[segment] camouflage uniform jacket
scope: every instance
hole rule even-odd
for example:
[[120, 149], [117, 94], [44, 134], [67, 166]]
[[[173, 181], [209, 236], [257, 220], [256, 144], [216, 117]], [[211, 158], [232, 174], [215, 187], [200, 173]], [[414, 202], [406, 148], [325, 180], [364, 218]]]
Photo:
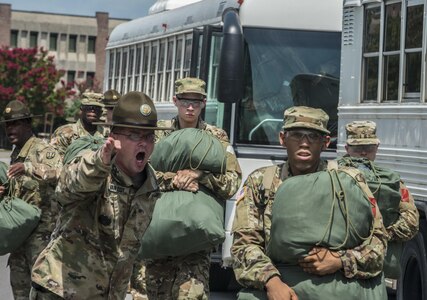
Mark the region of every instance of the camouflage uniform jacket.
[[[57, 150], [61, 156], [63, 158], [68, 146], [75, 140], [82, 136], [86, 136], [91, 134], [84, 128], [80, 118], [76, 123], [68, 124], [61, 126], [54, 131], [51, 138], [50, 144], [54, 146]], [[96, 132], [95, 132], [94, 136], [98, 137], [103, 137], [103, 128], [99, 125]]]
[[9, 193], [13, 196], [21, 198], [27, 202], [39, 207], [42, 211], [41, 219], [39, 225], [32, 236], [36, 236], [37, 232], [43, 234], [44, 238], [48, 240], [50, 234], [54, 228], [55, 218], [53, 215], [53, 207], [55, 207], [53, 197], [59, 171], [62, 165], [62, 161], [56, 150], [51, 146], [39, 138], [31, 137], [21, 149], [14, 148], [11, 154], [11, 165], [17, 163], [23, 163], [25, 168], [25, 174], [11, 179], [9, 185]]
[[[269, 242], [270, 236], [272, 209], [275, 194], [279, 186], [286, 178], [290, 176], [288, 162], [276, 166], [264, 167], [256, 170], [250, 175], [244, 184], [243, 189], [238, 193], [235, 219], [233, 225], [234, 240], [231, 250], [234, 262], [233, 268], [237, 279], [244, 286], [262, 289], [270, 278], [274, 276], [280, 276], [280, 273], [272, 261], [266, 254], [266, 246]], [[349, 278], [368, 278], [381, 274], [387, 241], [381, 215], [376, 213], [373, 237], [354, 249], [343, 251], [341, 257], [344, 275]], [[264, 175], [272, 170], [274, 171], [271, 187], [263, 187]], [[327, 161], [321, 161], [317, 171], [325, 170], [327, 166]], [[266, 196], [266, 188], [268, 196]]]
[[[199, 183], [203, 185], [213, 192], [218, 197], [221, 199], [226, 200], [230, 198], [235, 194], [241, 183], [241, 170], [233, 149], [229, 142], [227, 134], [224, 130], [208, 124], [201, 119], [200, 118], [197, 127], [197, 128], [203, 130], [219, 139], [223, 144], [227, 151], [227, 159], [226, 164], [227, 170], [225, 175], [209, 173], [205, 171], [199, 181]], [[174, 128], [173, 130], [163, 131], [156, 131], [156, 141], [168, 135], [172, 132], [180, 129], [177, 116], [170, 121], [161, 120], [157, 123], [159, 127], [169, 127]], [[176, 173], [168, 172], [164, 173], [160, 172], [156, 172], [159, 183], [160, 189], [164, 191], [173, 190], [172, 180]]]
[[87, 151], [80, 157], [73, 161], [62, 170], [56, 192], [57, 196], [62, 207], [52, 238], [49, 244], [39, 256], [32, 270], [32, 281], [53, 293], [65, 299], [124, 299], [131, 274], [134, 261], [137, 256], [142, 237], [151, 219], [155, 201], [160, 195], [156, 182], [154, 170], [148, 164], [144, 171], [146, 176], [144, 183], [138, 188], [133, 186], [132, 179], [119, 170], [114, 164], [110, 165], [104, 165], [98, 152]]

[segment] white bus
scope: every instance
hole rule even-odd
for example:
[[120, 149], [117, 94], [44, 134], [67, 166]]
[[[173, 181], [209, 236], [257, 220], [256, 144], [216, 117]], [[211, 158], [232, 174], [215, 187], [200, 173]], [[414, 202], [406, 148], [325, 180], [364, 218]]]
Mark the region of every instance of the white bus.
[[402, 300], [427, 299], [427, 263], [426, 259], [427, 239], [426, 215], [427, 209], [427, 112], [426, 55], [427, 43], [426, 26], [427, 0], [395, 0], [389, 1], [375, 0], [345, 0], [343, 11], [343, 24], [339, 111], [339, 128], [338, 151], [344, 153], [345, 133], [344, 127], [347, 122], [354, 120], [374, 120], [377, 124], [377, 132], [381, 141], [377, 158], [378, 162], [400, 173], [414, 197], [420, 214], [420, 233], [412, 240], [406, 244], [401, 261], [402, 273], [397, 285], [397, 299]]
[[[206, 81], [208, 104], [203, 118], [209, 123], [225, 129], [228, 133], [243, 171], [243, 179], [256, 168], [281, 161], [285, 158], [285, 150], [279, 145], [278, 134], [282, 125], [284, 109], [294, 105], [304, 105], [323, 108], [330, 116], [329, 128], [336, 141], [338, 120], [337, 113], [340, 67], [342, 4], [340, 0], [205, 0], [171, 10], [155, 13], [117, 26], [110, 35], [106, 51], [107, 58], [104, 89], [114, 88], [123, 93], [133, 90], [144, 91], [156, 101], [160, 114], [164, 112], [164, 106], [172, 108], [173, 83], [175, 79], [187, 76], [199, 77]], [[231, 198], [226, 205], [225, 229], [227, 238], [222, 250], [222, 266], [230, 266], [231, 229], [235, 203]], [[227, 283], [229, 276], [222, 276], [212, 281], [216, 286], [220, 282]], [[332, 157], [336, 156], [334, 148], [325, 155]]]

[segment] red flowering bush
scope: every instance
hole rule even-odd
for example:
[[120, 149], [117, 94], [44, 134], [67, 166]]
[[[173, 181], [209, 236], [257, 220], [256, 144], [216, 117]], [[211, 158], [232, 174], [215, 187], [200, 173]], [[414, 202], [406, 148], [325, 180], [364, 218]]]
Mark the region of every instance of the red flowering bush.
[[23, 102], [29, 106], [31, 112], [36, 115], [42, 115], [46, 112], [52, 112], [58, 116], [63, 116], [64, 112], [64, 101], [75, 93], [72, 89], [74, 84], [67, 85], [59, 79], [64, 75], [63, 71], [57, 70], [52, 56], [48, 56], [48, 52], [40, 48], [27, 49], [17, 48], [11, 49], [4, 47], [0, 49], [0, 111], [3, 112], [4, 108], [9, 101], [14, 100], [18, 100]]

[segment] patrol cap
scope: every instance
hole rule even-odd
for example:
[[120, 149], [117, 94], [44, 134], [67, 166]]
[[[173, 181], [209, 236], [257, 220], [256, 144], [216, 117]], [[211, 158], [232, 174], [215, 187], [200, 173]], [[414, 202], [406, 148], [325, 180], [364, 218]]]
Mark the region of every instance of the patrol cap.
[[203, 96], [200, 100], [203, 100], [204, 96], [206, 96], [206, 90], [205, 92], [206, 85], [205, 81], [202, 80], [198, 78], [186, 77], [188, 78], [185, 78], [179, 79], [175, 81], [175, 93], [178, 97], [182, 94], [187, 93], [199, 94]]
[[112, 122], [108, 123], [101, 122], [93, 123], [95, 125], [122, 127], [142, 129], [165, 130], [170, 130], [173, 128], [157, 127], [157, 112], [153, 102], [148, 95], [141, 92], [129, 92], [120, 98], [112, 113]]
[[313, 129], [319, 131], [323, 133], [330, 134], [330, 130], [327, 130], [327, 124], [330, 117], [321, 109], [303, 106], [295, 106], [285, 110], [284, 115], [284, 121], [283, 130], [286, 130], [294, 128], [304, 128]]
[[116, 106], [119, 99], [120, 99], [121, 95], [120, 93], [113, 89], [109, 89], [111, 90], [107, 90], [103, 95], [102, 102], [106, 108], [112, 108]]
[[103, 104], [101, 103], [102, 97], [103, 99], [103, 94], [100, 93], [86, 92], [82, 94], [81, 101], [81, 106], [96, 106], [103, 107]]
[[28, 107], [22, 102], [17, 100], [11, 100], [6, 106], [2, 116], [1, 123], [19, 120], [21, 119], [25, 119], [42, 116], [40, 115], [36, 115], [36, 116], [31, 114]]
[[372, 121], [367, 120], [363, 121], [354, 121], [349, 123], [345, 126], [347, 138], [346, 144], [350, 145], [377, 145], [381, 142], [377, 137], [376, 132], [376, 123]]

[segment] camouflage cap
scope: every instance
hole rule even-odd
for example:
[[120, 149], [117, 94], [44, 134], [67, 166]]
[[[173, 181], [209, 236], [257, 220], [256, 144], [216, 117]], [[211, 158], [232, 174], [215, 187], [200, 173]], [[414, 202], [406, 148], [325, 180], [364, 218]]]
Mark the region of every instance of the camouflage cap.
[[110, 107], [108, 108], [114, 107], [116, 106], [118, 101], [121, 96], [122, 95], [115, 90], [113, 89], [109, 89], [111, 90], [107, 90], [103, 95], [102, 102], [104, 105], [104, 107]]
[[157, 127], [157, 112], [153, 102], [149, 96], [141, 92], [129, 92], [120, 98], [112, 113], [112, 123], [97, 122], [92, 124], [96, 125], [131, 128], [161, 130], [170, 130], [173, 128]]
[[317, 130], [323, 133], [330, 134], [330, 130], [327, 130], [327, 124], [330, 117], [321, 109], [303, 106], [295, 106], [285, 110], [284, 115], [284, 122], [283, 129], [286, 130], [294, 128], [305, 128]]
[[378, 145], [380, 142], [376, 135], [376, 123], [372, 121], [354, 121], [349, 123], [345, 126], [347, 137], [347, 141], [346, 141], [348, 145], [374, 145], [372, 144]]
[[40, 115], [35, 116], [31, 114], [28, 108], [23, 102], [16, 100], [12, 100], [7, 104], [3, 113], [2, 120], [1, 118], [0, 123], [14, 121], [22, 119], [26, 119], [35, 117], [39, 117]]
[[93, 105], [103, 107], [103, 104], [101, 103], [103, 96], [104, 95], [100, 93], [86, 92], [82, 94], [81, 101], [81, 106], [86, 106]]
[[206, 84], [203, 80], [196, 78], [189, 77], [185, 78], [179, 79], [175, 81], [175, 94], [178, 95], [186, 93], [194, 93], [206, 96], [205, 87], [206, 89]]

